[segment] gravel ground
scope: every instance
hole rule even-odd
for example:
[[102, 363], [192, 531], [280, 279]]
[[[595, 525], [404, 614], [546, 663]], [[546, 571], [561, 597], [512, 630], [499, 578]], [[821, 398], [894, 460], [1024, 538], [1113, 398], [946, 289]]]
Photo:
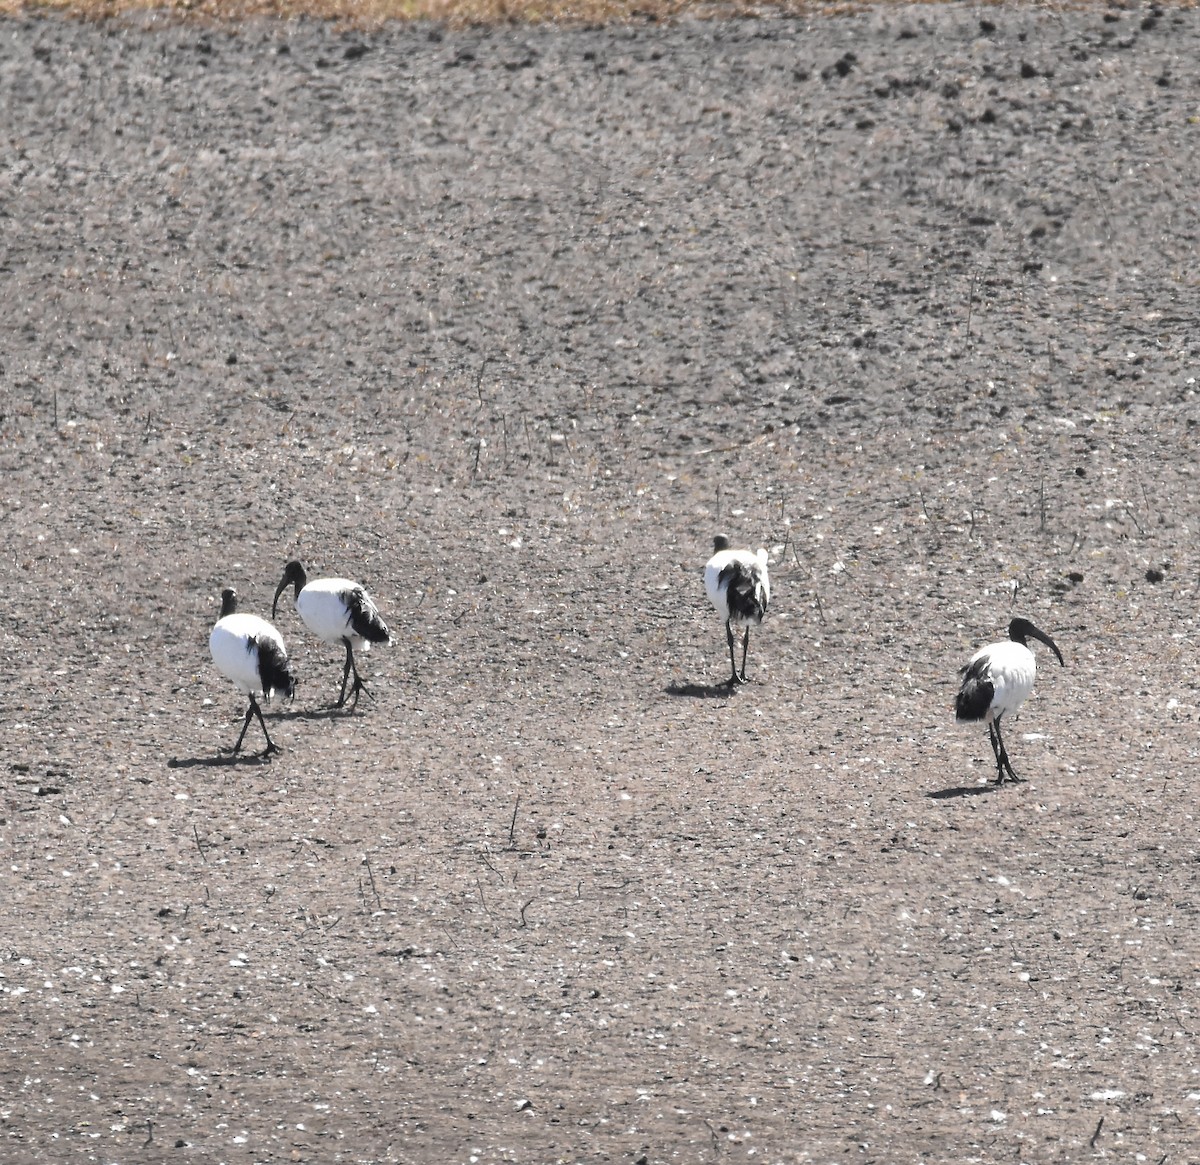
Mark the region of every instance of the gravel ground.
[[[812, 17], [582, 29], [400, 27], [369, 35], [301, 21], [215, 30], [160, 22], [0, 21], [0, 588], [3, 911], [0, 915], [0, 1154], [6, 1162], [631, 1162], [1188, 1162], [1200, 1143], [1200, 848], [1196, 836], [1196, 480], [1200, 11], [1151, 8], [1043, 9], [945, 4]], [[226, 584], [263, 615], [287, 558], [367, 584], [398, 639], [363, 661], [371, 693], [351, 715], [332, 711], [342, 655], [307, 635], [290, 606], [277, 617], [301, 680], [295, 701], [268, 715], [279, 756], [229, 758], [245, 704], [208, 660], [207, 635]], [[957, 668], [1019, 611], [1056, 637], [1067, 666], [1042, 656], [1038, 690], [1007, 738], [1022, 783], [993, 790], [986, 731], [951, 720]], [[701, 568], [717, 531], [771, 551], [775, 605], [751, 646], [747, 687], [730, 693], [723, 630], [703, 595]]]

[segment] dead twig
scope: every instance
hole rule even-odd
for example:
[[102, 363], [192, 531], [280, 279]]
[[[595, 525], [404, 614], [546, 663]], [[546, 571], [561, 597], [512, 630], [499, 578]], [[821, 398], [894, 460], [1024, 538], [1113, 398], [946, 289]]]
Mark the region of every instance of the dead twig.
[[363, 864], [367, 871], [371, 887], [376, 903], [376, 909], [382, 909], [381, 897], [378, 890], [372, 868], [368, 857], [364, 855]]
[[476, 381], [476, 390], [480, 409], [484, 408], [485, 402], [482, 393], [482, 383], [485, 371], [490, 361], [491, 357], [485, 357], [481, 364]]
[[510, 822], [509, 837], [509, 850], [515, 849], [515, 826], [520, 800], [520, 795], [518, 794], [515, 802]]
[[489, 917], [494, 919], [494, 916], [486, 901], [485, 895], [478, 877], [475, 877], [475, 883], [481, 904], [485, 912]]
[[1147, 514], [1147, 521], [1151, 522], [1151, 510], [1152, 508], [1145, 483], [1140, 474], [1137, 474], [1138, 483], [1143, 499]]

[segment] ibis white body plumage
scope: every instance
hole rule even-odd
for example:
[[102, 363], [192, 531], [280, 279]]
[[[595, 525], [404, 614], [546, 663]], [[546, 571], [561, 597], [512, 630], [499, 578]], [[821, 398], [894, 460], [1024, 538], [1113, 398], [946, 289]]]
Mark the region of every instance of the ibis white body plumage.
[[263, 756], [278, 751], [267, 731], [257, 699], [259, 691], [265, 700], [271, 700], [277, 692], [290, 698], [294, 694], [295, 680], [282, 637], [272, 624], [254, 615], [237, 612], [236, 592], [228, 588], [223, 592], [221, 615], [211, 630], [209, 642], [211, 656], [219, 671], [250, 699], [242, 729], [232, 752], [239, 752], [252, 717], [258, 716], [267, 744]]
[[991, 722], [1010, 712], [1015, 716], [1022, 705], [1032, 693], [1036, 674], [1036, 657], [1028, 647], [1010, 640], [996, 643], [982, 649], [973, 655], [966, 668], [968, 674], [973, 667], [985, 675], [993, 690], [984, 719]]
[[961, 685], [955, 702], [956, 718], [962, 721], [983, 721], [987, 724], [997, 766], [997, 783], [1018, 779], [1012, 768], [1001, 734], [1001, 719], [1009, 713], [1014, 719], [1033, 690], [1036, 672], [1036, 659], [1027, 642], [1032, 637], [1048, 645], [1063, 666], [1063, 657], [1052, 639], [1027, 620], [1015, 617], [1009, 625], [1009, 639], [990, 644], [974, 654], [960, 671]]
[[354, 649], [369, 650], [371, 643], [392, 643], [391, 635], [375, 604], [364, 588], [355, 581], [338, 577], [321, 578], [309, 580], [301, 564], [294, 560], [287, 564], [276, 592], [273, 617], [281, 594], [289, 585], [293, 586], [296, 609], [307, 628], [323, 642], [345, 645], [346, 655], [341, 692], [336, 707], [346, 704], [348, 678], [353, 674], [352, 696], [355, 703], [359, 690], [371, 695], [358, 673], [354, 659]]
[[[746, 682], [745, 667], [751, 626], [760, 626], [766, 614], [770, 600], [770, 585], [766, 550], [733, 549], [725, 536], [717, 536], [714, 540], [714, 553], [705, 566], [704, 579], [708, 597], [725, 622], [732, 672], [729, 682], [730, 686]], [[743, 650], [740, 672], [736, 662], [734, 647], [734, 627], [743, 628]]]

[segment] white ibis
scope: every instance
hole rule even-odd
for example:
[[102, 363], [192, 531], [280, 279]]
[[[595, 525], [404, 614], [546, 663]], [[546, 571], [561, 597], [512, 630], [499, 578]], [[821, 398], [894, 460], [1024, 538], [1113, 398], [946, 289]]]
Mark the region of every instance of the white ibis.
[[[733, 549], [728, 538], [719, 534], [714, 539], [714, 553], [705, 566], [705, 584], [708, 597], [720, 615], [724, 617], [732, 671], [729, 683], [730, 687], [746, 682], [745, 666], [751, 626], [760, 626], [769, 605], [770, 591], [766, 550]], [[742, 661], [740, 673], [735, 658], [735, 626], [743, 628]]]
[[269, 622], [254, 615], [237, 612], [237, 594], [231, 587], [222, 591], [222, 605], [220, 615], [211, 632], [209, 643], [211, 655], [219, 671], [250, 699], [241, 732], [233, 749], [235, 755], [239, 752], [252, 718], [257, 716], [267, 741], [263, 757], [280, 750], [270, 739], [255, 693], [261, 690], [265, 699], [270, 700], [277, 691], [290, 698], [294, 695], [296, 679], [288, 659], [284, 642], [278, 631]]
[[1061, 666], [1065, 666], [1061, 652], [1051, 638], [1026, 619], [1017, 617], [1010, 622], [1007, 639], [987, 646], [978, 651], [960, 671], [963, 680], [955, 702], [956, 719], [962, 721], [986, 721], [997, 766], [996, 784], [1019, 780], [1012, 767], [1001, 735], [1001, 719], [1007, 712], [1017, 717], [1021, 706], [1032, 692], [1035, 678], [1036, 660], [1027, 640], [1034, 638], [1048, 646], [1057, 657]]
[[273, 619], [280, 596], [289, 584], [293, 586], [296, 608], [307, 628], [321, 640], [333, 644], [344, 644], [346, 653], [341, 692], [335, 707], [343, 707], [346, 703], [348, 677], [353, 673], [352, 706], [357, 702], [359, 690], [371, 694], [359, 675], [354, 660], [354, 647], [369, 649], [370, 643], [392, 643], [391, 636], [373, 601], [361, 585], [351, 580], [334, 577], [309, 580], [301, 563], [294, 559], [287, 563], [275, 595], [272, 611]]

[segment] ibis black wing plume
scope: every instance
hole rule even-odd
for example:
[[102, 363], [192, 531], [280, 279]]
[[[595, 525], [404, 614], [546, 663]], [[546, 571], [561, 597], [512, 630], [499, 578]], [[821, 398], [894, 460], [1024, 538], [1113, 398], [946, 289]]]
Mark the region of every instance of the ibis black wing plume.
[[290, 699], [294, 696], [296, 681], [294, 670], [286, 654], [273, 639], [263, 637], [254, 640], [258, 649], [259, 673], [265, 697], [269, 698], [273, 692], [279, 692]]
[[727, 602], [730, 614], [735, 622], [742, 621], [761, 622], [766, 613], [767, 599], [762, 583], [761, 569], [756, 565], [736, 560], [727, 565], [719, 574], [719, 586], [723, 586], [728, 579]]
[[391, 641], [390, 632], [371, 598], [362, 587], [356, 587], [341, 595], [349, 612], [351, 625], [355, 634], [371, 643], [386, 643]]
[[987, 658], [980, 658], [964, 666], [960, 671], [962, 681], [955, 703], [956, 719], [962, 721], [977, 721], [985, 718], [991, 706], [994, 695], [994, 687], [989, 675], [989, 664]]

